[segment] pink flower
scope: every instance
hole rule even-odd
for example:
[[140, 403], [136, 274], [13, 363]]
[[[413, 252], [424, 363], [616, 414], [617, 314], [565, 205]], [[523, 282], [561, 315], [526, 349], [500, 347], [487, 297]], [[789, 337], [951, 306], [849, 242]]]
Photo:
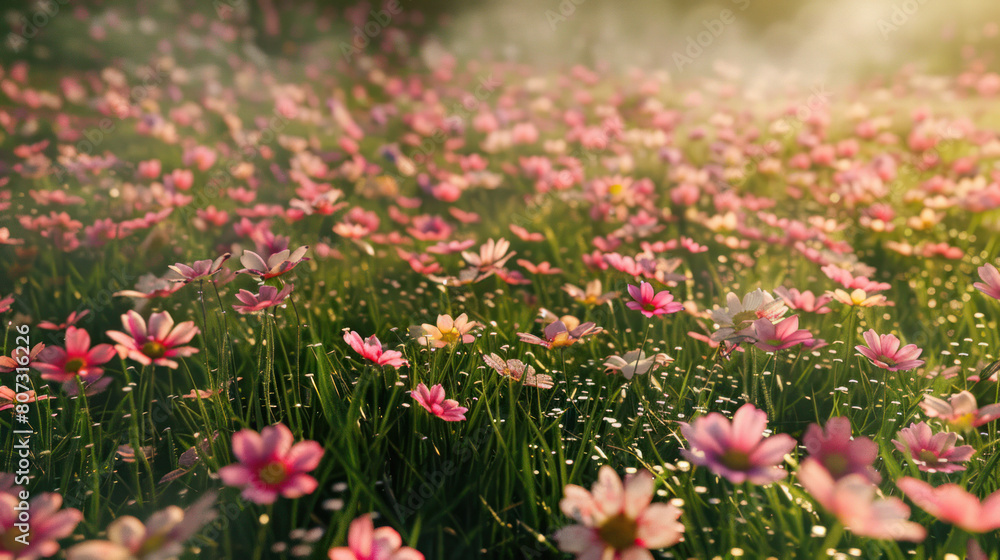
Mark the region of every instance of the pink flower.
[[269, 504], [274, 502], [279, 495], [293, 499], [312, 493], [318, 485], [316, 479], [306, 473], [315, 469], [324, 453], [322, 446], [315, 441], [306, 440], [293, 445], [293, 434], [281, 423], [266, 427], [259, 433], [245, 428], [232, 436], [233, 454], [239, 462], [221, 468], [218, 473], [225, 485], [243, 488], [242, 497], [259, 504]]
[[959, 437], [957, 433], [951, 432], [940, 432], [933, 435], [931, 428], [925, 422], [912, 423], [909, 427], [901, 429], [897, 436], [903, 441], [895, 440], [891, 441], [898, 450], [909, 458], [921, 471], [950, 473], [966, 470], [965, 466], [958, 464], [969, 460], [976, 451], [971, 445], [954, 446]]
[[899, 498], [875, 499], [877, 487], [860, 474], [850, 474], [835, 481], [826, 469], [816, 460], [810, 457], [802, 462], [797, 472], [799, 482], [822, 507], [837, 517], [838, 521], [858, 536], [880, 539], [919, 542], [926, 538], [926, 528], [909, 520], [910, 510]]
[[393, 529], [389, 527], [381, 527], [375, 530], [370, 514], [365, 514], [353, 520], [350, 526], [348, 536], [348, 546], [332, 548], [328, 553], [330, 560], [423, 560], [424, 556], [418, 551], [409, 547], [403, 547], [400, 535]]
[[39, 401], [49, 398], [47, 395], [36, 395], [35, 390], [30, 390], [23, 392], [28, 398], [23, 401], [17, 401], [17, 392], [9, 387], [0, 385], [0, 411], [6, 410], [14, 408], [16, 404], [21, 404]]
[[957, 484], [946, 484], [936, 487], [915, 478], [903, 477], [896, 483], [898, 488], [919, 507], [937, 519], [973, 533], [983, 533], [1000, 529], [1000, 490], [994, 492], [981, 502]]
[[979, 275], [983, 282], [974, 283], [974, 287], [989, 297], [1000, 300], [1000, 272], [997, 267], [991, 264], [986, 264], [978, 269]]
[[822, 267], [821, 270], [831, 279], [839, 283], [845, 288], [852, 290], [860, 289], [861, 291], [872, 293], [886, 290], [890, 288], [890, 284], [872, 281], [867, 278], [862, 276], [854, 277], [850, 271], [843, 269], [831, 264]]
[[153, 274], [145, 274], [139, 278], [134, 290], [122, 290], [112, 294], [117, 297], [127, 297], [141, 299], [152, 299], [169, 296], [183, 287], [183, 284], [174, 283], [165, 278], [160, 278]]
[[782, 320], [776, 324], [765, 318], [754, 321], [752, 327], [756, 341], [755, 346], [761, 350], [773, 352], [789, 348], [796, 345], [812, 342], [813, 338], [809, 330], [803, 329], [798, 329], [798, 316], [792, 316]]
[[235, 296], [244, 305], [233, 305], [233, 309], [242, 314], [252, 313], [276, 306], [282, 303], [288, 296], [294, 288], [294, 284], [285, 284], [282, 290], [279, 292], [276, 286], [264, 285], [260, 286], [258, 295], [242, 288]]
[[350, 331], [349, 333], [345, 333], [343, 338], [351, 347], [355, 351], [365, 358], [381, 366], [386, 365], [397, 368], [408, 365], [408, 361], [402, 358], [401, 352], [393, 350], [387, 350], [383, 351], [382, 344], [375, 335], [373, 335], [364, 340], [356, 331]]
[[430, 390], [421, 382], [411, 394], [414, 399], [430, 413], [446, 421], [462, 421], [466, 420], [464, 414], [468, 409], [464, 407], [458, 406], [458, 401], [451, 399], [445, 399], [445, 392], [441, 384], [434, 385]]
[[220, 271], [223, 263], [230, 258], [231, 254], [227, 252], [213, 260], [209, 259], [196, 261], [190, 265], [180, 263], [176, 263], [168, 267], [173, 274], [169, 276], [165, 276], [165, 279], [186, 284], [191, 282], [215, 275]]
[[542, 374], [536, 374], [533, 367], [525, 364], [521, 361], [516, 359], [505, 360], [495, 353], [483, 354], [484, 362], [502, 376], [510, 379], [517, 383], [524, 379], [523, 385], [543, 389], [553, 388], [552, 376]]
[[779, 466], [783, 461], [783, 456], [793, 450], [796, 444], [795, 440], [785, 433], [764, 438], [763, 434], [767, 423], [767, 414], [748, 403], [738, 409], [731, 422], [720, 413], [714, 412], [695, 420], [692, 424], [682, 423], [681, 430], [690, 448], [681, 450], [682, 454], [694, 464], [708, 467], [715, 474], [726, 478], [732, 483], [737, 484], [748, 481], [754, 484], [767, 484], [784, 478], [788, 474]]
[[144, 365], [161, 365], [174, 369], [178, 368], [180, 364], [169, 358], [178, 357], [186, 357], [198, 352], [196, 348], [183, 345], [191, 341], [199, 331], [192, 321], [185, 321], [175, 326], [172, 318], [167, 311], [155, 313], [150, 316], [148, 325], [137, 312], [131, 310], [122, 316], [122, 322], [128, 333], [117, 331], [107, 331], [107, 336], [117, 342], [116, 348], [120, 357], [127, 357]]
[[800, 292], [796, 289], [789, 290], [782, 286], [778, 286], [774, 291], [785, 303], [789, 308], [809, 312], [820, 314], [825, 314], [831, 312], [831, 309], [825, 306], [833, 299], [832, 295], [828, 294], [816, 297], [811, 291]]
[[544, 339], [528, 333], [517, 333], [521, 341], [526, 343], [540, 345], [550, 349], [560, 348], [572, 345], [588, 336], [595, 335], [603, 331], [602, 327], [598, 327], [592, 322], [581, 323], [573, 329], [569, 329], [563, 320], [557, 320], [547, 325], [543, 332]]
[[669, 547], [680, 542], [685, 526], [677, 521], [682, 513], [676, 506], [662, 503], [651, 504], [655, 488], [654, 477], [646, 470], [627, 476], [623, 484], [617, 473], [609, 466], [605, 465], [600, 469], [597, 481], [589, 492], [582, 487], [570, 484], [565, 487], [559, 509], [578, 523], [558, 530], [555, 535], [560, 550], [574, 554], [580, 560], [653, 558], [647, 550]]
[[670, 314], [678, 312], [683, 310], [683, 305], [673, 301], [673, 296], [669, 291], [664, 290], [654, 294], [653, 286], [646, 282], [641, 282], [639, 287], [628, 285], [628, 291], [634, 301], [625, 304], [630, 309], [639, 311], [649, 319], [656, 315]]
[[193, 536], [198, 530], [217, 516], [217, 512], [211, 509], [216, 497], [214, 492], [200, 499], [186, 510], [176, 506], [170, 506], [151, 515], [145, 524], [133, 516], [122, 516], [111, 522], [106, 529], [107, 540], [91, 540], [78, 544], [67, 550], [67, 560], [107, 560], [140, 558], [148, 560], [174, 558], [184, 553], [183, 543]]
[[238, 273], [247, 273], [256, 275], [265, 280], [271, 278], [283, 275], [291, 270], [298, 264], [310, 260], [304, 256], [309, 246], [301, 246], [293, 252], [286, 249], [273, 254], [266, 260], [256, 252], [245, 250], [241, 258], [241, 262], [245, 268], [238, 271]]
[[876, 484], [882, 479], [872, 466], [878, 455], [878, 446], [870, 439], [861, 435], [852, 439], [852, 431], [849, 419], [845, 417], [834, 417], [829, 419], [824, 427], [811, 423], [804, 435], [803, 442], [811, 458], [823, 466], [834, 479], [839, 479], [850, 474], [859, 474]]
[[138, 174], [141, 178], [148, 179], [157, 179], [161, 173], [162, 167], [160, 160], [155, 159], [138, 162]]
[[469, 334], [471, 330], [479, 326], [478, 322], [469, 322], [467, 314], [464, 313], [453, 319], [450, 315], [438, 315], [435, 325], [423, 324], [421, 328], [424, 335], [417, 338], [418, 343], [422, 345], [429, 345], [440, 348], [459, 342], [468, 344], [475, 341], [475, 335]]
[[470, 265], [476, 267], [481, 271], [496, 269], [503, 267], [506, 262], [516, 254], [516, 252], [508, 253], [510, 242], [502, 238], [498, 240], [489, 239], [481, 246], [478, 254], [466, 251], [461, 252], [463, 258]]
[[[22, 533], [15, 525], [18, 521], [20, 496], [0, 492], [0, 558], [7, 560], [34, 560], [55, 555], [60, 549], [58, 540], [68, 537], [83, 518], [83, 514], [77, 509], [69, 508], [60, 510], [63, 497], [55, 493], [38, 493], [30, 502], [28, 506], [30, 513], [30, 532]], [[18, 539], [21, 534], [25, 535], [23, 541]]]
[[966, 430], [977, 427], [1000, 418], [1000, 404], [994, 404], [979, 408], [974, 395], [968, 391], [961, 391], [960, 393], [950, 396], [948, 401], [927, 395], [920, 405], [926, 415], [932, 418], [939, 418], [947, 422], [954, 428], [960, 430]]
[[49, 330], [63, 330], [70, 326], [74, 326], [80, 319], [89, 314], [90, 310], [85, 310], [79, 313], [72, 311], [64, 323], [57, 324], [47, 321], [41, 321], [37, 326], [42, 329]]
[[536, 265], [524, 259], [519, 259], [515, 262], [524, 268], [529, 272], [533, 274], [550, 275], [563, 273], [562, 269], [550, 266], [552, 265], [546, 261]]
[[103, 374], [103, 369], [98, 366], [107, 362], [115, 356], [115, 349], [109, 344], [100, 344], [90, 348], [91, 339], [87, 331], [72, 326], [67, 328], [65, 349], [52, 346], [46, 348], [39, 354], [38, 361], [33, 365], [41, 374], [41, 378], [63, 383], [74, 382], [77, 376], [86, 382], [92, 382]]
[[878, 294], [869, 296], [864, 290], [856, 289], [849, 293], [841, 289], [837, 289], [832, 292], [827, 292], [832, 298], [839, 302], [849, 306], [869, 307], [880, 306], [884, 306], [888, 304], [887, 299], [884, 295]]
[[585, 290], [571, 284], [565, 284], [562, 289], [575, 300], [580, 303], [587, 305], [602, 305], [614, 299], [618, 295], [614, 292], [602, 293], [602, 284], [600, 280], [593, 280], [587, 284]]
[[5, 297], [0, 297], [0, 313], [3, 313], [11, 309], [11, 304], [15, 301], [13, 296], [9, 296]]
[[12, 352], [10, 357], [6, 356], [0, 356], [0, 372], [7, 373], [15, 371], [15, 369], [28, 367], [35, 368], [38, 358], [42, 351], [47, 346], [43, 343], [39, 341], [30, 351], [26, 357], [18, 346]]
[[866, 357], [877, 367], [891, 371], [910, 370], [922, 365], [926, 362], [917, 359], [923, 351], [915, 345], [910, 344], [900, 348], [900, 340], [892, 334], [879, 335], [871, 328], [863, 334], [867, 346], [861, 345], [855, 346], [856, 350]]

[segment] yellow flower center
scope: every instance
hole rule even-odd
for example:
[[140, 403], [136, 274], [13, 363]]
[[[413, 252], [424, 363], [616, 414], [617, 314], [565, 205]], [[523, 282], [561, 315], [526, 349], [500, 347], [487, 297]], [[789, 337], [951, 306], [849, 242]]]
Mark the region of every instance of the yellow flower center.
[[950, 421], [950, 425], [954, 428], [959, 431], [963, 431], [968, 430], [972, 428], [975, 417], [975, 413], [968, 413], [959, 417], [954, 420]]
[[155, 341], [149, 341], [142, 346], [141, 350], [143, 354], [153, 359], [158, 359], [163, 357], [166, 352], [166, 348], [162, 343]]
[[636, 537], [638, 525], [635, 520], [623, 514], [618, 514], [606, 520], [599, 529], [598, 533], [602, 541], [618, 551], [623, 551], [635, 546]]
[[259, 471], [259, 477], [262, 482], [269, 485], [277, 485], [284, 481], [287, 477], [287, 472], [283, 463], [279, 461], [274, 461], [267, 464], [264, 468]]
[[568, 332], [560, 332], [554, 337], [550, 343], [550, 348], [557, 348], [569, 346], [573, 344], [576, 340], [570, 339]]
[[450, 344], [456, 342], [461, 339], [462, 335], [458, 329], [453, 326], [451, 330], [445, 331], [441, 331], [441, 340], [442, 340]]

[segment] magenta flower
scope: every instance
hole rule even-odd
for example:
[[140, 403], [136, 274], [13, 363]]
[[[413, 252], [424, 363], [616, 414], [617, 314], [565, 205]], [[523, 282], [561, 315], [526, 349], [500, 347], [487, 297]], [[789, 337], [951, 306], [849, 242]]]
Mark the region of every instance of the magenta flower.
[[946, 484], [936, 487], [915, 478], [903, 477], [895, 484], [916, 505], [937, 519], [973, 533], [985, 533], [1000, 529], [1000, 490], [994, 492], [982, 501], [956, 484]]
[[669, 314], [675, 313], [683, 310], [683, 305], [673, 301], [673, 296], [669, 291], [665, 290], [655, 293], [652, 285], [646, 282], [640, 282], [640, 286], [628, 285], [628, 292], [634, 301], [628, 302], [625, 305], [630, 309], [639, 311], [648, 318], [658, 315]]
[[867, 358], [877, 367], [891, 371], [910, 370], [922, 365], [926, 362], [917, 359], [923, 351], [915, 345], [910, 344], [900, 348], [900, 340], [892, 334], [879, 335], [872, 328], [862, 335], [868, 345], [859, 345], [854, 348]]
[[577, 560], [620, 559], [638, 559], [653, 558], [647, 550], [669, 547], [680, 542], [685, 527], [678, 520], [682, 512], [675, 506], [663, 503], [652, 503], [655, 488], [654, 477], [646, 470], [627, 476], [623, 484], [617, 473], [609, 466], [605, 465], [600, 469], [597, 481], [589, 492], [582, 487], [570, 484], [565, 487], [559, 509], [578, 523], [558, 530], [555, 535], [560, 550], [577, 555]]
[[318, 485], [316, 479], [306, 473], [315, 469], [324, 453], [322, 446], [315, 441], [306, 440], [293, 445], [293, 434], [281, 423], [265, 427], [260, 433], [245, 428], [232, 436], [233, 454], [239, 462], [221, 468], [218, 473], [225, 485], [243, 488], [242, 497], [259, 504], [269, 504], [274, 502], [279, 495], [293, 499], [312, 493]]
[[878, 455], [878, 446], [869, 438], [862, 436], [852, 438], [852, 430], [849, 419], [845, 417], [834, 417], [829, 419], [824, 427], [812, 423], [806, 430], [803, 441], [810, 457], [826, 468], [830, 476], [836, 479], [852, 474], [862, 475], [876, 485], [882, 479], [872, 466]]
[[756, 341], [755, 346], [761, 350], [773, 352], [789, 348], [799, 344], [807, 344], [813, 340], [811, 332], [805, 329], [798, 329], [798, 317], [793, 315], [782, 320], [776, 324], [765, 318], [754, 321], [752, 327]]
[[810, 457], [802, 462], [797, 472], [798, 481], [822, 507], [831, 513], [849, 530], [859, 536], [877, 539], [919, 542], [926, 538], [926, 528], [909, 520], [910, 509], [898, 498], [875, 499], [878, 488], [861, 474], [850, 474], [836, 481], [817, 460]]
[[68, 537], [83, 518], [83, 514], [79, 510], [71, 508], [60, 509], [63, 497], [56, 493], [40, 493], [30, 500], [28, 507], [30, 514], [30, 528], [23, 541], [17, 538], [23, 534], [15, 525], [19, 522], [19, 496], [9, 493], [0, 493], [0, 560], [34, 560], [55, 555], [60, 549], [58, 540]]
[[925, 422], [913, 423], [908, 427], [901, 429], [897, 436], [903, 441], [891, 440], [895, 447], [912, 461], [921, 471], [951, 473], [965, 470], [966, 466], [958, 464], [969, 460], [975, 454], [975, 449], [971, 445], [955, 446], [959, 436], [954, 432], [940, 432], [934, 435], [930, 427]]
[[401, 352], [393, 350], [383, 350], [381, 343], [375, 335], [369, 337], [364, 340], [356, 331], [350, 331], [349, 333], [345, 333], [343, 338], [351, 347], [355, 351], [365, 358], [381, 366], [385, 364], [397, 369], [408, 364], [408, 361], [402, 358]]
[[787, 434], [779, 434], [769, 437], [762, 436], [767, 423], [767, 414], [748, 403], [738, 409], [731, 422], [720, 413], [714, 412], [695, 420], [692, 424], [682, 423], [681, 430], [690, 448], [681, 450], [682, 455], [696, 465], [707, 466], [714, 474], [727, 478], [730, 482], [737, 484], [748, 481], [754, 484], [767, 484], [784, 478], [788, 474], [779, 466], [783, 461], [783, 456], [793, 450], [796, 444], [795, 440]]
[[72, 326], [67, 328], [65, 348], [50, 346], [41, 351], [33, 367], [40, 372], [43, 379], [65, 383], [74, 381], [78, 375], [84, 382], [92, 382], [103, 374], [103, 369], [98, 366], [107, 362], [115, 356], [115, 349], [109, 344], [100, 344], [91, 348], [90, 344], [91, 340], [87, 331]]
[[260, 286], [258, 294], [242, 289], [234, 296], [244, 304], [232, 306], [239, 313], [244, 314], [256, 312], [279, 305], [286, 299], [295, 286], [291, 284], [285, 284], [282, 290], [279, 292], [276, 286], [264, 285]]
[[939, 418], [958, 430], [966, 430], [977, 427], [1000, 418], [1000, 404], [994, 404], [978, 408], [975, 396], [970, 391], [961, 391], [960, 393], [950, 396], [948, 401], [928, 395], [920, 405], [926, 415], [932, 418]]
[[400, 536], [394, 529], [387, 527], [374, 528], [370, 514], [365, 514], [352, 521], [348, 534], [348, 546], [332, 548], [328, 552], [329, 560], [424, 560], [424, 556], [418, 551], [412, 548], [402, 546], [402, 540]]
[[982, 282], [974, 283], [974, 287], [989, 297], [1000, 300], [1000, 272], [997, 267], [991, 264], [987, 264], [977, 269]]
[[283, 275], [291, 270], [300, 263], [310, 260], [304, 256], [309, 246], [301, 246], [293, 252], [286, 249], [273, 254], [265, 260], [262, 256], [255, 252], [246, 250], [240, 260], [245, 268], [238, 271], [238, 273], [247, 273], [255, 275], [265, 280], [271, 278]]
[[167, 311], [152, 314], [149, 319], [148, 328], [145, 320], [133, 309], [122, 315], [122, 322], [128, 333], [117, 331], [106, 331], [107, 336], [117, 342], [116, 348], [120, 357], [127, 357], [144, 365], [160, 365], [175, 369], [179, 367], [179, 363], [169, 358], [186, 357], [198, 352], [198, 349], [183, 345], [191, 341], [199, 331], [192, 321], [185, 321], [175, 326], [172, 318]]
[[464, 407], [458, 406], [458, 401], [451, 399], [445, 399], [445, 392], [441, 384], [434, 385], [430, 390], [421, 382], [411, 394], [414, 399], [424, 408], [432, 414], [446, 421], [462, 421], [466, 420], [464, 414], [468, 409]]

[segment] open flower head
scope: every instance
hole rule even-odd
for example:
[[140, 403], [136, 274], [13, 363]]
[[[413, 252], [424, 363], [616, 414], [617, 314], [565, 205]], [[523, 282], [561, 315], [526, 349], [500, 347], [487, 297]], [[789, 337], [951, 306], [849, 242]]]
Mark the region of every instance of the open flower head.
[[426, 410], [430, 413], [446, 421], [463, 421], [466, 419], [464, 415], [468, 408], [459, 406], [458, 400], [445, 398], [445, 392], [441, 384], [437, 384], [429, 389], [421, 382], [412, 393], [412, 397]]
[[780, 467], [785, 455], [795, 448], [796, 441], [786, 433], [764, 437], [767, 421], [767, 414], [748, 403], [738, 409], [731, 421], [715, 411], [697, 419], [692, 423], [681, 423], [681, 431], [688, 443], [688, 448], [681, 450], [682, 455], [696, 465], [704, 466], [717, 475], [726, 478], [735, 485], [748, 481], [753, 484], [767, 484], [787, 477], [787, 472]]
[[851, 474], [836, 480], [816, 459], [809, 457], [802, 462], [797, 473], [799, 482], [820, 505], [836, 517], [840, 523], [856, 535], [875, 539], [920, 542], [926, 538], [926, 529], [918, 523], [909, 521], [910, 509], [898, 498], [876, 499], [877, 487], [861, 474]]
[[652, 558], [648, 550], [670, 547], [681, 541], [685, 526], [678, 521], [682, 511], [672, 505], [652, 502], [655, 486], [653, 476], [645, 469], [625, 478], [624, 484], [615, 470], [606, 465], [600, 469], [597, 481], [589, 492], [580, 486], [566, 485], [560, 507], [563, 513], [575, 520], [576, 524], [562, 528], [554, 534], [561, 551], [575, 554], [579, 560], [602, 559], [643, 559]]
[[902, 453], [922, 471], [947, 473], [963, 471], [967, 468], [961, 464], [969, 460], [975, 454], [975, 449], [969, 445], [955, 446], [960, 436], [954, 432], [945, 432], [933, 433], [931, 427], [924, 422], [914, 423], [898, 432], [898, 439], [892, 441], [897, 450]]
[[459, 343], [471, 343], [475, 341], [475, 336], [470, 332], [480, 325], [476, 322], [468, 321], [468, 315], [464, 313], [455, 318], [446, 314], [438, 316], [435, 324], [421, 324], [422, 335], [417, 338], [417, 342], [422, 345], [427, 345], [440, 348]]
[[233, 435], [232, 442], [233, 454], [238, 462], [222, 467], [218, 473], [225, 485], [243, 488], [242, 495], [245, 499], [261, 504], [271, 504], [280, 496], [293, 499], [312, 493], [318, 485], [316, 479], [307, 474], [318, 466], [324, 450], [317, 442], [309, 440], [294, 443], [293, 433], [283, 423], [264, 427], [260, 433], [246, 428]]
[[803, 438], [803, 442], [811, 458], [827, 469], [829, 475], [835, 479], [839, 479], [850, 474], [860, 474], [873, 483], [879, 483], [881, 478], [872, 465], [878, 457], [878, 445], [869, 438], [862, 436], [852, 437], [852, 428], [848, 417], [832, 417], [821, 427], [817, 424], [812, 424], [807, 428]]
[[969, 430], [1000, 418], [1000, 404], [992, 404], [979, 408], [975, 397], [970, 391], [962, 391], [956, 394], [951, 395], [947, 401], [930, 395], [926, 395], [920, 405], [926, 415], [931, 418], [937, 418], [948, 423], [951, 428], [961, 431]]
[[399, 534], [390, 527], [375, 528], [370, 514], [365, 514], [353, 520], [349, 528], [347, 540], [347, 546], [331, 548], [328, 552], [329, 560], [424, 560], [424, 556], [413, 548], [402, 546], [402, 540]]
[[985, 533], [1000, 529], [1000, 490], [996, 491], [981, 501], [975, 496], [957, 484], [950, 483], [935, 487], [923, 481], [910, 477], [904, 477], [896, 482], [898, 488], [916, 505], [939, 520], [956, 526], [971, 533]]
[[892, 334], [879, 335], [871, 328], [862, 335], [867, 345], [859, 345], [855, 347], [857, 351], [870, 360], [873, 365], [890, 371], [909, 370], [919, 367], [925, 363], [923, 360], [916, 359], [921, 355], [922, 350], [912, 343], [900, 348], [901, 341]]
[[187, 357], [199, 351], [195, 347], [185, 346], [199, 331], [192, 321], [186, 321], [176, 325], [169, 313], [165, 311], [151, 314], [148, 323], [136, 312], [131, 310], [122, 316], [123, 325], [127, 332], [115, 331], [107, 331], [106, 335], [117, 343], [116, 348], [120, 357], [127, 357], [144, 365], [160, 365], [175, 369], [180, 365], [172, 358]]

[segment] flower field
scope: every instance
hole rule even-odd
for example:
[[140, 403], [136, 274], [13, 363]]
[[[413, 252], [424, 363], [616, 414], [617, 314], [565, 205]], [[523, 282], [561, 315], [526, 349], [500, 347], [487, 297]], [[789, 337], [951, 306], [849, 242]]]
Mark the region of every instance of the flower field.
[[[24, 35], [19, 55], [0, 59], [0, 407], [0, 559], [320, 558], [359, 560], [578, 558], [584, 560], [779, 558], [1000, 559], [1000, 270], [1000, 76], [973, 43], [952, 75], [923, 74], [907, 68], [841, 86], [789, 81], [764, 89], [723, 65], [700, 75], [594, 64], [537, 65], [449, 50], [424, 36], [425, 16], [392, 2], [328, 12], [304, 3], [294, 18], [265, 0], [256, 24], [242, 2], [217, 2], [213, 9], [169, 14], [180, 22], [166, 33], [153, 14], [63, 8], [46, 30], [84, 37], [46, 59], [36, 48], [60, 45]], [[255, 24], [275, 43], [262, 50], [243, 40]], [[350, 42], [322, 40], [339, 25]]]

